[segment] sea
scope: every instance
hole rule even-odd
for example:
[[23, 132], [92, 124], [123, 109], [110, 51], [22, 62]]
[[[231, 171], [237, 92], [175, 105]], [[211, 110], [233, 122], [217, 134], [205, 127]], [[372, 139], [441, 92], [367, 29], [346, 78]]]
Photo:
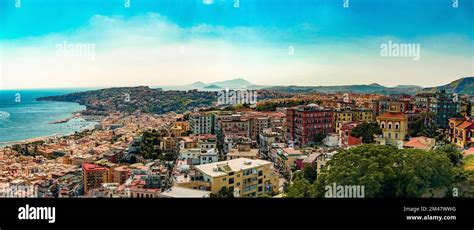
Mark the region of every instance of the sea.
[[63, 123], [53, 123], [56, 121], [69, 118], [75, 113], [86, 109], [86, 107], [77, 103], [66, 102], [36, 101], [36, 98], [48, 96], [62, 95], [64, 94], [92, 90], [88, 88], [71, 89], [34, 89], [12, 90], [0, 90], [0, 146], [5, 146], [15, 142], [35, 138], [49, 136], [60, 136], [72, 134], [77, 131], [93, 128], [97, 122], [91, 121], [87, 121], [81, 118], [75, 118]]

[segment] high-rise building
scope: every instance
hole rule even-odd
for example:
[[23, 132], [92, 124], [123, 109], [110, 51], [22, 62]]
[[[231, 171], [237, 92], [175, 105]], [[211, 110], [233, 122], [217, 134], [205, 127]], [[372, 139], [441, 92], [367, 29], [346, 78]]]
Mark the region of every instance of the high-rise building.
[[456, 115], [460, 112], [460, 108], [459, 103], [456, 96], [452, 94], [446, 93], [445, 89], [436, 93], [430, 102], [430, 111], [436, 113], [436, 122], [439, 127], [446, 128], [448, 127], [448, 120]]
[[84, 192], [86, 193], [91, 189], [100, 187], [102, 183], [106, 183], [107, 181], [108, 175], [108, 171], [106, 167], [100, 166], [93, 164], [87, 163], [82, 164], [83, 176]]
[[311, 104], [306, 106], [300, 106], [292, 108], [287, 109], [286, 121], [287, 125], [287, 140], [295, 145], [300, 146], [320, 141], [321, 137], [324, 138], [327, 134], [332, 133], [334, 128], [333, 118], [333, 111], [330, 109], [324, 108], [315, 104]]
[[199, 112], [198, 113], [194, 113], [190, 114], [189, 119], [189, 123], [190, 129], [193, 133], [197, 135], [202, 134], [214, 134], [214, 126], [215, 122], [214, 119], [215, 117], [213, 113], [209, 113]]

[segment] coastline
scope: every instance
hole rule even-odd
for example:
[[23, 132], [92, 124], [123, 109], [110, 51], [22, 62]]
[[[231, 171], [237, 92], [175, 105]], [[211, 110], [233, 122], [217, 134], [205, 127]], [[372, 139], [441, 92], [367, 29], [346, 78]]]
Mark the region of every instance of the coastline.
[[[10, 147], [17, 144], [26, 144], [35, 142], [40, 141], [47, 141], [52, 139], [64, 137], [72, 135], [74, 133], [53, 133], [55, 134], [46, 135], [35, 137], [25, 139], [10, 141], [1, 141], [0, 144], [0, 150], [2, 150], [7, 147]], [[102, 123], [99, 121], [90, 121], [82, 116], [81, 112], [87, 110], [87, 109], [83, 110], [80, 110], [72, 112], [70, 116], [66, 118], [54, 121], [49, 122], [48, 124], [52, 125], [66, 123], [72, 120], [77, 119], [82, 119], [85, 121], [89, 122]], [[78, 132], [86, 129], [83, 128], [81, 129], [76, 130], [73, 132]]]
[[56, 133], [54, 134], [45, 136], [35, 137], [27, 139], [15, 141], [10, 141], [0, 142], [0, 149], [2, 149], [6, 147], [9, 147], [16, 144], [23, 144], [32, 143], [34, 142], [48, 140], [52, 138], [56, 138], [64, 136], [66, 136], [67, 135], [62, 135], [58, 133]]

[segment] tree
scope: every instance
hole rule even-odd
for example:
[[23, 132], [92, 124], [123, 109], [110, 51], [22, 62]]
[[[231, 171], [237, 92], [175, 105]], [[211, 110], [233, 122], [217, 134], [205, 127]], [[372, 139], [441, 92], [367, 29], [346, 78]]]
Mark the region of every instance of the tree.
[[257, 196], [259, 198], [272, 198], [272, 195], [268, 193], [263, 193]]
[[321, 143], [324, 139], [326, 136], [326, 135], [322, 133], [318, 133], [315, 135], [315, 139], [316, 143]]
[[221, 190], [219, 190], [218, 194], [217, 194], [212, 197], [217, 198], [234, 198], [234, 193], [233, 195], [234, 190], [226, 187], [222, 187]]
[[410, 135], [413, 136], [424, 136], [428, 137], [433, 138], [437, 136], [437, 133], [438, 127], [436, 123], [436, 117], [435, 113], [431, 112], [422, 112], [420, 115], [413, 123], [410, 130]]
[[288, 189], [289, 190], [285, 193], [285, 197], [292, 198], [304, 198], [315, 197], [314, 187], [313, 187], [309, 181], [304, 178], [296, 178]]
[[463, 155], [456, 145], [452, 144], [446, 144], [436, 148], [436, 151], [446, 155], [451, 161], [453, 165], [460, 165]]
[[306, 179], [312, 184], [316, 181], [317, 177], [317, 171], [315, 167], [312, 167], [308, 165], [307, 164], [304, 168], [303, 173], [303, 177]]
[[362, 142], [365, 143], [374, 143], [374, 135], [378, 135], [382, 134], [382, 131], [377, 122], [364, 122], [359, 125], [358, 125], [351, 130], [351, 135], [358, 138], [362, 136]]
[[324, 196], [325, 186], [335, 183], [341, 185], [353, 185], [364, 186], [365, 190], [365, 197], [420, 197], [433, 190], [451, 188], [455, 180], [456, 172], [455, 168], [448, 157], [444, 154], [436, 151], [410, 150], [399, 150], [393, 147], [377, 145], [364, 145], [340, 151], [327, 163], [327, 167], [319, 174], [315, 185], [316, 195], [320, 197]]

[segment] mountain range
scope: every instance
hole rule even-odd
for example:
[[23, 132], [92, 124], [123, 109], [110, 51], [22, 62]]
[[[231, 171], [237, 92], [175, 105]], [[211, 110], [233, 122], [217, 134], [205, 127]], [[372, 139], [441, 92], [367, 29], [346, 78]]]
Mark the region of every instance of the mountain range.
[[184, 86], [186, 89], [195, 89], [207, 91], [213, 91], [227, 88], [234, 89], [263, 89], [275, 91], [283, 93], [323, 93], [342, 92], [365, 93], [396, 94], [404, 93], [405, 94], [428, 93], [436, 92], [436, 90], [445, 90], [448, 92], [454, 93], [474, 95], [474, 77], [469, 77], [461, 78], [448, 84], [436, 87], [429, 87], [425, 88], [415, 85], [400, 85], [393, 87], [387, 87], [377, 83], [354, 85], [330, 86], [299, 86], [295, 85], [287, 86], [263, 86], [254, 84], [242, 78], [238, 78], [225, 81], [206, 83], [200, 81]]
[[199, 81], [193, 83], [185, 86], [185, 88], [189, 88], [203, 90], [215, 90], [228, 88], [231, 89], [261, 89], [269, 86], [264, 86], [256, 85], [242, 78], [237, 78], [235, 79], [229, 80], [216, 82], [206, 83]]

